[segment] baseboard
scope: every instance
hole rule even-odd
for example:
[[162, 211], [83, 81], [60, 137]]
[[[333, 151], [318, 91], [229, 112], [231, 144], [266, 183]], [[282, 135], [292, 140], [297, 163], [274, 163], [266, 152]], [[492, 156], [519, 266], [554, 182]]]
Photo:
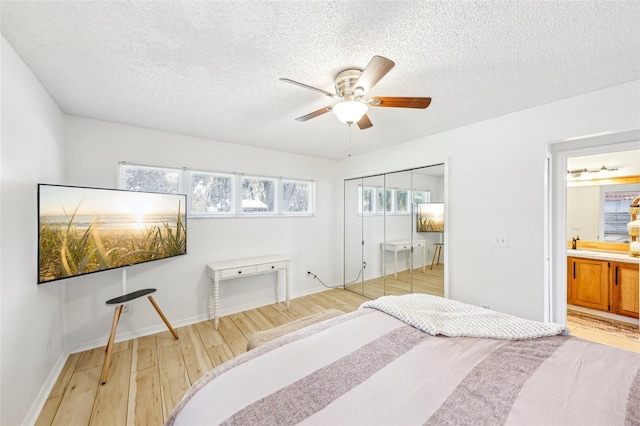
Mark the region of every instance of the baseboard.
[[[119, 342], [141, 337], [161, 332], [166, 331], [167, 327], [159, 320], [158, 324], [145, 328], [123, 333], [117, 333], [115, 342]], [[230, 309], [219, 309], [219, 316], [224, 316], [257, 308], [275, 303], [274, 297], [236, 306]], [[67, 355], [78, 352], [94, 349], [106, 345], [108, 335], [95, 340], [86, 342], [73, 346], [67, 347]], [[171, 321], [172, 327], [177, 328], [182, 327], [208, 320], [208, 313], [199, 315], [176, 321]], [[303, 291], [290, 293], [292, 299], [318, 293], [329, 289], [320, 285]], [[341, 285], [337, 288], [342, 288]]]
[[57, 360], [35, 399], [26, 415], [24, 421], [20, 424], [27, 425], [33, 425], [35, 424], [58, 378], [61, 373], [68, 358], [69, 353], [62, 353]]
[[[118, 332], [114, 341], [115, 343], [154, 334], [168, 330], [165, 324], [158, 317], [158, 323], [152, 326], [123, 333]], [[108, 335], [98, 339], [69, 347], [67, 349], [69, 354], [80, 352], [97, 348], [102, 346], [106, 346], [109, 337]], [[170, 321], [173, 328], [177, 328], [208, 320], [208, 315], [206, 314], [196, 316], [176, 321]]]

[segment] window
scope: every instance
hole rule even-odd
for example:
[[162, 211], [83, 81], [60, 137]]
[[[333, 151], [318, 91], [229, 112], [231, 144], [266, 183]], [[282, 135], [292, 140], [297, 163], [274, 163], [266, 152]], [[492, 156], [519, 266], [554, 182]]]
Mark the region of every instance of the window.
[[235, 209], [233, 201], [234, 197], [233, 179], [234, 175], [223, 174], [207, 172], [201, 172], [189, 171], [190, 195], [190, 212], [192, 215], [209, 214], [233, 214]]
[[119, 162], [118, 181], [118, 189], [172, 193], [187, 193], [188, 201], [188, 217], [235, 217], [260, 215], [313, 216], [315, 211], [315, 183], [310, 180], [293, 179], [258, 176], [247, 176], [229, 173], [130, 164]]
[[307, 181], [291, 180], [283, 179], [282, 184], [282, 208], [283, 214], [311, 214], [313, 210], [313, 187], [312, 182]]
[[124, 163], [120, 163], [119, 172], [119, 188], [128, 190], [154, 192], [169, 193], [175, 194], [180, 193], [181, 181], [181, 169], [159, 167], [132, 165]]
[[271, 213], [275, 212], [276, 207], [275, 203], [276, 181], [275, 179], [255, 177], [242, 177], [242, 213], [258, 214]]

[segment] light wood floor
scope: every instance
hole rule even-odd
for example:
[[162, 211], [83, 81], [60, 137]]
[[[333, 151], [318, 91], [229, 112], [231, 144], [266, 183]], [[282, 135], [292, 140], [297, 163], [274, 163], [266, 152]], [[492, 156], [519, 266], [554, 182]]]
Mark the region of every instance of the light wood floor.
[[409, 270], [399, 271], [395, 278], [393, 272], [384, 277], [380, 277], [361, 282], [354, 283], [347, 286], [348, 289], [364, 295], [371, 298], [376, 298], [385, 295], [398, 295], [410, 293], [425, 293], [440, 296], [444, 296], [444, 264], [433, 264], [433, 270], [428, 264], [424, 269], [421, 267], [413, 269], [412, 277]]
[[[571, 315], [568, 315], [567, 325], [572, 335], [587, 340], [597, 342], [635, 352], [640, 352], [640, 329], [632, 333], [613, 333], [602, 330], [597, 327], [571, 320]], [[628, 324], [621, 323], [620, 328], [629, 329]], [[616, 323], [616, 321], [610, 321], [610, 323]]]
[[[99, 384], [105, 353], [104, 347], [70, 355], [35, 425], [162, 425], [170, 412], [190, 386], [202, 375], [216, 366], [246, 351], [247, 338], [255, 331], [265, 330], [323, 310], [333, 308], [348, 312], [356, 310], [360, 304], [370, 299], [343, 289], [335, 289], [291, 300], [289, 311], [281, 304], [274, 304], [220, 318], [220, 329], [215, 331], [211, 320], [176, 329], [180, 340], [175, 340], [168, 330], [157, 334], [117, 343], [115, 347], [107, 385]], [[621, 347], [619, 339], [613, 339], [594, 330], [571, 330], [574, 334], [586, 339]], [[640, 351], [640, 342], [622, 342], [626, 349]]]
[[170, 412], [191, 385], [205, 373], [220, 364], [246, 351], [247, 339], [253, 332], [272, 328], [332, 307], [347, 312], [355, 311], [367, 298], [346, 290], [335, 289], [291, 300], [289, 311], [283, 304], [274, 304], [220, 318], [219, 330], [215, 330], [211, 320], [176, 329], [180, 338], [175, 340], [169, 331], [159, 333], [115, 344], [108, 382], [104, 385], [99, 385], [102, 366], [106, 355], [104, 347], [70, 355], [35, 425], [58, 425], [71, 426], [94, 425], [162, 425]]

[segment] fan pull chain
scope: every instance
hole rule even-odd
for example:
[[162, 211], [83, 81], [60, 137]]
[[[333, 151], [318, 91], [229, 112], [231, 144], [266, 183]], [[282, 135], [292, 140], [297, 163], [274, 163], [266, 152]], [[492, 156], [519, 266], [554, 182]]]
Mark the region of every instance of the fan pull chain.
[[348, 123], [349, 140], [348, 147], [348, 157], [351, 157], [351, 124], [353, 123]]

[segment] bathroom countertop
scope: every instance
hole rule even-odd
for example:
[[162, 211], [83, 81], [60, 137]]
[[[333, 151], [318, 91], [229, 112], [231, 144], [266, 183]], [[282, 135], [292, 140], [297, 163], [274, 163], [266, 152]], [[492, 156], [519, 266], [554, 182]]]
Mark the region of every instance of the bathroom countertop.
[[587, 258], [591, 259], [607, 261], [611, 261], [640, 264], [640, 257], [634, 257], [624, 253], [606, 252], [602, 251], [590, 250], [581, 250], [567, 249], [566, 254], [572, 257]]

